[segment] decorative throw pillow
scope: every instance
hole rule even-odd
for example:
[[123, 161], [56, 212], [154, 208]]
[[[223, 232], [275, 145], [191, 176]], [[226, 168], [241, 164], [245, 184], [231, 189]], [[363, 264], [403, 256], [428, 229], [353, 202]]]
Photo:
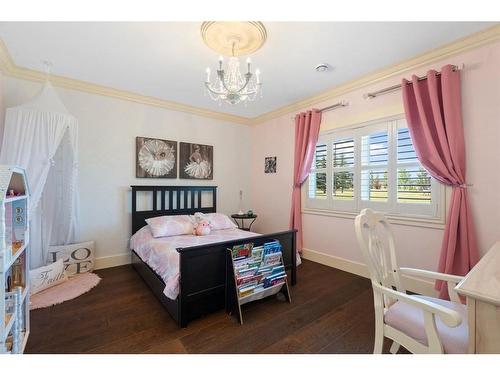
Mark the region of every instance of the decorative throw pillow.
[[94, 268], [95, 257], [94, 256], [94, 250], [95, 246], [94, 241], [90, 241], [82, 243], [58, 246], [49, 246], [48, 251], [48, 262], [55, 262], [62, 258], [65, 268], [66, 275], [71, 276], [82, 273], [91, 272]]
[[60, 284], [68, 279], [64, 269], [64, 264], [62, 259], [59, 260], [46, 266], [31, 270], [29, 274], [30, 282], [31, 294], [34, 294], [53, 286]]
[[210, 213], [206, 214], [202, 213], [195, 213], [195, 217], [200, 217], [204, 219], [209, 221], [213, 230], [217, 230], [230, 229], [236, 228], [237, 226], [227, 215], [220, 213]]
[[181, 235], [192, 234], [194, 229], [192, 221], [188, 215], [175, 215], [173, 216], [163, 216], [147, 219], [146, 221], [150, 229], [154, 238], [163, 237]]

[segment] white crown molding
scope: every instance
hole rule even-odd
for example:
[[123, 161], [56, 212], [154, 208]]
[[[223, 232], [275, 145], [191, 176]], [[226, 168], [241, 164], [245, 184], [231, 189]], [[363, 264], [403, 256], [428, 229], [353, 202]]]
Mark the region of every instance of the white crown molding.
[[[115, 98], [187, 113], [234, 123], [248, 125], [256, 125], [270, 120], [329, 100], [354, 90], [374, 84], [381, 81], [401, 75], [409, 71], [481, 46], [485, 44], [500, 40], [500, 24], [499, 24], [440, 47], [380, 70], [305, 99], [277, 109], [256, 117], [251, 118], [223, 113], [143, 95], [61, 76], [51, 75], [51, 82], [56, 86]], [[3, 41], [0, 38], [0, 70], [5, 75], [17, 78], [39, 82], [43, 82], [45, 78], [45, 73], [17, 66], [13, 61]]]
[[253, 125], [259, 124], [284, 115], [310, 107], [329, 100], [352, 91], [365, 87], [396, 76], [400, 76], [406, 72], [458, 54], [481, 46], [485, 44], [494, 42], [500, 40], [500, 24], [499, 24], [442, 46], [401, 62], [354, 80], [328, 90], [321, 93], [250, 119]]
[[[245, 117], [228, 114], [170, 101], [113, 88], [57, 75], [51, 75], [50, 80], [53, 85], [58, 87], [96, 94], [137, 103], [159, 107], [171, 110], [178, 111], [200, 116], [238, 124], [251, 125], [251, 119]], [[44, 82], [47, 74], [34, 70], [17, 66], [13, 61], [2, 39], [0, 37], [0, 70], [4, 75], [17, 78], [38, 82]]]

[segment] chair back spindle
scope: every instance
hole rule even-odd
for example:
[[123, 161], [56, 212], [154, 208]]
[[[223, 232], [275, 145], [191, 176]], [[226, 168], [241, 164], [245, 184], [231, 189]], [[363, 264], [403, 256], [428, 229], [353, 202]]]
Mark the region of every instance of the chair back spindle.
[[[355, 224], [356, 236], [369, 271], [372, 282], [390, 288], [394, 287], [399, 291], [404, 293], [406, 292], [401, 282], [400, 273], [395, 251], [395, 243], [393, 235], [385, 216], [370, 209], [365, 209], [356, 217]], [[385, 301], [387, 306], [392, 304], [394, 301]]]

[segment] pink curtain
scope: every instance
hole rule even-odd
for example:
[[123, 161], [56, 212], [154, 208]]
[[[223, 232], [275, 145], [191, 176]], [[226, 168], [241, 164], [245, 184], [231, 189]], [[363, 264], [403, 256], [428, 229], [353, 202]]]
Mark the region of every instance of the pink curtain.
[[321, 118], [321, 111], [314, 109], [303, 113], [297, 114], [295, 118], [295, 143], [294, 166], [294, 182], [292, 194], [292, 199], [290, 221], [290, 229], [294, 228], [298, 230], [296, 240], [296, 245], [297, 251], [302, 251], [302, 229], [301, 206], [301, 186], [304, 181], [308, 177], [313, 159], [320, 128]]
[[[426, 80], [419, 80], [417, 76], [413, 75], [411, 83], [404, 79], [402, 83], [404, 107], [409, 129], [419, 161], [431, 175], [442, 183], [453, 187], [438, 267], [440, 272], [459, 275], [464, 275], [479, 261], [479, 256], [475, 231], [471, 214], [467, 189], [464, 133], [462, 124], [460, 71], [454, 71], [452, 65], [447, 65], [442, 68], [440, 76], [433, 70], [428, 71]], [[445, 282], [438, 281], [435, 286], [440, 292], [440, 298], [449, 298]]]

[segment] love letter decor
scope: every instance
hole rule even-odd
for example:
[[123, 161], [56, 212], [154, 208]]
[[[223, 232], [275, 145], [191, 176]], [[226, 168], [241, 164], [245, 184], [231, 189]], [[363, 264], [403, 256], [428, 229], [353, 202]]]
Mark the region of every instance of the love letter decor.
[[94, 268], [94, 251], [95, 245], [93, 240], [88, 242], [58, 246], [49, 246], [48, 257], [48, 263], [56, 262], [57, 260], [62, 259], [64, 263], [66, 274], [69, 276], [87, 272], [91, 272]]

